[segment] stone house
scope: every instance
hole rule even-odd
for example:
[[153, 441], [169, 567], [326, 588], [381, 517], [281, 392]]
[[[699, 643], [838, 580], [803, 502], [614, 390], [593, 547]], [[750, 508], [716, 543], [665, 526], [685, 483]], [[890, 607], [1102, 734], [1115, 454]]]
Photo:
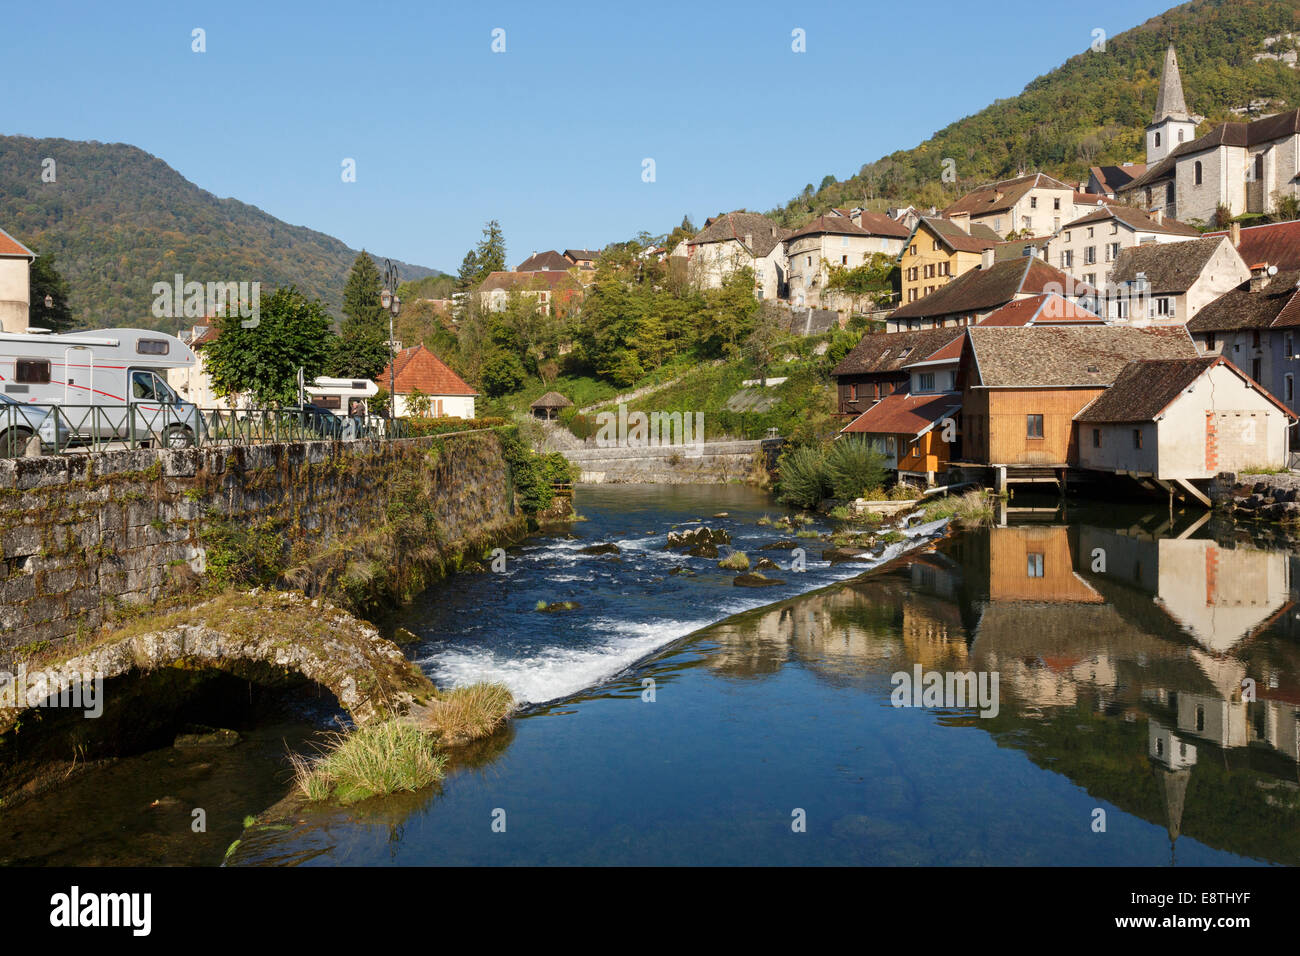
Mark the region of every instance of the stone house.
[[[788, 264], [788, 297], [795, 308], [844, 306], [843, 297], [826, 291], [826, 284], [831, 266], [854, 268], [867, 264], [874, 255], [881, 254], [896, 257], [901, 251], [908, 232], [901, 225], [882, 215], [861, 212], [858, 221], [846, 216], [821, 216], [787, 236], [784, 241], [785, 258]], [[866, 227], [858, 223], [864, 220], [868, 223]]]
[[1287, 463], [1289, 427], [1296, 415], [1223, 356], [1190, 358], [1134, 361], [1125, 366], [1111, 387], [1074, 416], [1079, 427], [1078, 464], [1083, 468], [1177, 483], [1213, 477], [1221, 471], [1239, 471], [1250, 467], [1281, 468]]
[[787, 284], [786, 265], [783, 241], [791, 232], [761, 214], [745, 212], [732, 212], [713, 219], [697, 234], [685, 242], [686, 276], [698, 288], [719, 288], [726, 278], [743, 268], [750, 268], [755, 274], [755, 295], [761, 299], [783, 298]]
[[943, 216], [965, 229], [976, 224], [985, 225], [1002, 238], [1015, 233], [1042, 235], [1056, 232], [1066, 222], [1074, 218], [1074, 187], [1041, 173], [1036, 173], [999, 182], [974, 190], [943, 210]]
[[1104, 314], [1112, 321], [1135, 325], [1185, 324], [1205, 306], [1250, 278], [1250, 271], [1227, 237], [1210, 237], [1174, 243], [1148, 243], [1121, 250], [1113, 266], [1105, 290]]
[[1199, 230], [1163, 216], [1159, 211], [1151, 217], [1136, 207], [1121, 205], [1106, 205], [1068, 223], [1048, 243], [1048, 259], [1053, 265], [1077, 280], [1100, 289], [1110, 280], [1110, 273], [1122, 250], [1145, 243], [1179, 242], [1202, 237]]

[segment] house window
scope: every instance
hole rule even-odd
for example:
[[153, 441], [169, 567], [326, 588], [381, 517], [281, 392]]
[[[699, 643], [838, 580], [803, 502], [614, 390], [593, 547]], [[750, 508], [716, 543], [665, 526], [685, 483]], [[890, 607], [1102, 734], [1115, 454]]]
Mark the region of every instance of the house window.
[[940, 247], [939, 241], [937, 239], [932, 241], [932, 251], [938, 251]]
[[1054, 210], [1061, 210], [1061, 199], [1057, 196], [1054, 200]]
[[1138, 450], [1143, 449], [1143, 434], [1142, 429], [1138, 428], [1139, 429], [1133, 429], [1133, 447]]
[[807, 256], [806, 257], [806, 266], [811, 266], [811, 256], [809, 255]]
[[1252, 347], [1258, 350], [1261, 346], [1261, 334], [1260, 330], [1256, 329], [1252, 331]]
[[1289, 373], [1285, 375], [1285, 400], [1291, 403], [1294, 399], [1293, 375]]
[[935, 377], [934, 373], [922, 373], [919, 377], [919, 390], [923, 392], [931, 392], [935, 390]]
[[1096, 246], [1087, 246], [1084, 251], [1084, 263], [1090, 265], [1096, 263]]
[[1251, 378], [1258, 382], [1261, 380], [1261, 361], [1258, 357], [1252, 360], [1252, 367]]
[[1000, 232], [1002, 227], [1002, 221], [1000, 217], [994, 218], [994, 231]]
[[1206, 334], [1206, 350], [1211, 351], [1215, 349], [1216, 345], [1216, 337], [1214, 332], [1210, 332]]
[[842, 265], [847, 265], [848, 263], [848, 256], [846, 255], [842, 255]]
[[1175, 202], [1175, 184], [1171, 181], [1166, 188], [1166, 197], [1165, 201], [1167, 206], [1173, 206]]
[[1064, 250], [1061, 255], [1061, 267], [1064, 269], [1072, 268], [1073, 264], [1073, 250]]
[[1027, 553], [1027, 576], [1033, 578], [1040, 578], [1044, 577], [1044, 553]]
[[1149, 310], [1149, 317], [1172, 317], [1175, 313], [1174, 305], [1172, 299], [1168, 297], [1161, 297], [1152, 299]]
[[1099, 428], [1094, 428], [1092, 434], [1092, 443], [1094, 448], [1101, 448], [1101, 433]]
[[1029, 414], [1027, 417], [1027, 438], [1032, 439], [1041, 439], [1045, 436], [1043, 430], [1044, 424], [1044, 416], [1041, 414]]
[[1203, 166], [1201, 160], [1194, 163], [1194, 183], [1197, 187], [1203, 184]]
[[911, 255], [917, 255], [917, 248], [918, 248], [916, 244], [912, 244], [909, 251]]
[[1030, 209], [1037, 209], [1037, 197], [1030, 197]]
[[1094, 227], [1088, 227], [1087, 232], [1087, 238], [1094, 238]]
[[1157, 131], [1154, 135], [1154, 144], [1157, 149], [1161, 146], [1161, 133]]
[[849, 386], [850, 396], [850, 401], [855, 402], [858, 400], [858, 384], [852, 384]]
[[16, 370], [15, 379], [17, 383], [34, 384], [47, 384], [51, 382], [50, 360], [19, 359], [16, 362]]
[[1289, 360], [1294, 358], [1293, 337], [1290, 333], [1287, 333], [1284, 338], [1284, 358]]

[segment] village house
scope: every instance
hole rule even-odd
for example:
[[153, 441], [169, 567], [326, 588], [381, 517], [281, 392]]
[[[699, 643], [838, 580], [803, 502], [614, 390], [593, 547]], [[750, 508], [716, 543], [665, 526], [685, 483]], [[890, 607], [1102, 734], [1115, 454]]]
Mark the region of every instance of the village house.
[[596, 250], [574, 249], [566, 249], [563, 254], [565, 259], [573, 266], [583, 270], [594, 270], [600, 253]]
[[221, 333], [215, 319], [209, 318], [202, 324], [196, 324], [188, 330], [182, 330], [177, 336], [195, 352], [196, 362], [191, 367], [171, 368], [166, 371], [167, 382], [181, 398], [201, 408], [229, 410], [232, 406], [228, 397], [218, 395], [213, 386], [211, 377], [207, 369], [204, 347], [217, 339]]
[[0, 228], [0, 332], [25, 332], [29, 326], [30, 284], [30, 267], [36, 256], [33, 252]]
[[422, 344], [397, 351], [392, 363], [384, 369], [376, 381], [381, 388], [388, 389], [391, 381], [395, 380], [392, 402], [393, 414], [397, 417], [426, 414], [432, 417], [454, 417], [472, 420], [475, 416], [475, 399], [478, 394], [426, 347]]
[[1090, 166], [1090, 176], [1085, 188], [1088, 193], [1102, 195], [1110, 199], [1117, 199], [1117, 192], [1148, 169], [1146, 164], [1126, 163], [1120, 165]]
[[[957, 418], [961, 405], [961, 394], [957, 388], [957, 374], [962, 352], [962, 339], [960, 334], [934, 352], [916, 351], [911, 353], [917, 360], [904, 365], [902, 370], [908, 377], [898, 390], [882, 398], [842, 429], [841, 436], [853, 436], [866, 441], [882, 455], [900, 482], [932, 485], [947, 471], [951, 451], [958, 441]], [[884, 337], [894, 339], [906, 334], [925, 335], [941, 329], [930, 333], [904, 333]]]
[[1251, 268], [1273, 266], [1282, 271], [1300, 270], [1300, 220], [1282, 222], [1243, 227], [1239, 222], [1230, 223], [1227, 230], [1205, 233], [1205, 237], [1228, 237], [1245, 264]]
[[710, 221], [703, 230], [685, 242], [686, 274], [690, 282], [699, 288], [718, 288], [730, 276], [744, 268], [752, 269], [755, 277], [755, 295], [761, 299], [784, 298], [787, 285], [786, 264], [783, 241], [791, 232], [764, 216], [747, 212], [732, 212]]
[[1200, 138], [1195, 138], [1196, 120], [1187, 110], [1175, 52], [1171, 45], [1167, 53], [1155, 115], [1147, 131], [1147, 171], [1119, 189], [1119, 198], [1188, 222], [1213, 222], [1221, 205], [1233, 216], [1273, 213], [1279, 198], [1300, 196], [1300, 108], [1248, 122], [1224, 122]]
[[990, 229], [981, 225], [974, 226], [969, 233], [953, 222], [935, 217], [921, 217], [904, 243], [899, 259], [901, 274], [901, 304], [916, 302], [955, 278], [980, 266], [984, 251], [995, 247], [1002, 239]]
[[582, 283], [567, 271], [537, 270], [538, 271], [494, 272], [489, 274], [479, 288], [480, 305], [485, 311], [500, 312], [505, 310], [512, 291], [535, 300], [539, 311], [548, 314], [582, 297]]
[[795, 307], [834, 307], [842, 304], [840, 296], [827, 292], [826, 287], [830, 266], [855, 268], [870, 262], [873, 255], [882, 254], [895, 257], [901, 252], [907, 231], [899, 224], [879, 214], [862, 213], [869, 226], [865, 228], [847, 216], [822, 215], [785, 238], [785, 256], [788, 263], [788, 296]]
[[1074, 417], [1079, 426], [1078, 463], [1081, 468], [1111, 472], [1151, 481], [1172, 494], [1176, 486], [1209, 507], [1211, 501], [1189, 481], [1212, 478], [1221, 471], [1239, 472], [1248, 468], [1283, 468], [1288, 460], [1288, 429], [1296, 415], [1221, 355], [1195, 358], [1144, 360], [1127, 363], [1112, 385]]
[[1225, 357], [1278, 398], [1293, 412], [1300, 411], [1295, 378], [1300, 374], [1300, 355], [1297, 351], [1300, 335], [1300, 268], [1283, 271], [1261, 262], [1246, 283], [1211, 302], [1187, 323], [1187, 329], [1204, 355]]
[[1084, 286], [1035, 256], [1027, 256], [995, 262], [995, 250], [991, 247], [983, 251], [981, 266], [953, 279], [917, 301], [906, 303], [887, 317], [886, 324], [889, 332], [921, 328], [974, 325], [1013, 300], [1054, 292], [1075, 300], [1092, 292], [1090, 287]]
[[549, 250], [542, 252], [533, 252], [528, 258], [518, 265], [514, 271], [518, 273], [553, 271], [564, 272], [573, 267], [573, 262], [560, 253], [554, 250]]
[[942, 215], [968, 231], [972, 225], [983, 224], [1004, 239], [1013, 233], [1035, 235], [1057, 232], [1065, 222], [1076, 217], [1074, 210], [1074, 188], [1041, 172], [995, 183], [972, 191], [944, 210]]
[[1099, 288], [1110, 280], [1110, 273], [1122, 250], [1145, 243], [1179, 242], [1202, 237], [1199, 230], [1174, 220], [1164, 218], [1161, 213], [1149, 216], [1137, 208], [1123, 205], [1108, 205], [1094, 210], [1066, 224], [1049, 243], [1048, 257], [1052, 264], [1077, 280]]
[[840, 416], [856, 417], [889, 395], [906, 388], [912, 375], [905, 368], [909, 362], [931, 355], [961, 337], [962, 330], [954, 328], [940, 328], [890, 334], [868, 333], [831, 371], [837, 391], [837, 411]]
[[1067, 470], [1078, 465], [1075, 415], [1107, 389], [1130, 361], [1143, 358], [1197, 358], [1197, 349], [1184, 327], [1076, 326], [1039, 326], [1029, 327], [968, 327], [958, 380], [962, 390], [960, 463], [972, 476], [988, 479], [1001, 491], [1011, 482], [1064, 481]]
[[1249, 279], [1250, 271], [1227, 237], [1211, 237], [1172, 243], [1148, 243], [1121, 250], [1113, 265], [1105, 291], [1105, 315], [1113, 321], [1136, 325], [1159, 324], [1185, 324], [1208, 304]]

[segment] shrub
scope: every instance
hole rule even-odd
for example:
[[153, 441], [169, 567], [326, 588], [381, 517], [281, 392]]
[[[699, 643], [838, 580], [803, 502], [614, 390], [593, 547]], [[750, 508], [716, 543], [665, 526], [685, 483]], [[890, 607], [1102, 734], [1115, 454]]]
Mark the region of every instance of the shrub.
[[826, 474], [834, 498], [857, 499], [865, 489], [883, 485], [888, 473], [886, 459], [863, 439], [854, 437], [845, 437], [834, 442], [826, 456], [825, 462]]
[[930, 521], [948, 518], [959, 524], [978, 524], [990, 522], [993, 518], [993, 508], [987, 496], [982, 491], [972, 491], [960, 496], [948, 496], [927, 502], [924, 507], [926, 520]]
[[801, 446], [784, 453], [778, 461], [779, 478], [777, 488], [777, 497], [780, 502], [802, 508], [814, 508], [830, 491], [825, 469], [825, 454], [814, 446]]

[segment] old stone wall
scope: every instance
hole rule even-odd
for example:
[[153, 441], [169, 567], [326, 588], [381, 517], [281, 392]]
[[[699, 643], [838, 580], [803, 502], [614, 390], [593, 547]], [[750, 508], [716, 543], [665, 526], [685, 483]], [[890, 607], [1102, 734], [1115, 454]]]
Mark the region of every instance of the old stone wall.
[[580, 468], [580, 481], [588, 483], [650, 483], [673, 484], [745, 482], [753, 480], [759, 471], [773, 468], [782, 443], [778, 440], [763, 440], [709, 442], [694, 446], [676, 445], [628, 447], [561, 449], [566, 459]]
[[499, 437], [493, 431], [397, 441], [304, 442], [178, 450], [131, 450], [0, 460], [0, 668], [30, 653], [56, 649], [131, 605], [149, 604], [170, 591], [192, 587], [209, 568], [214, 528], [256, 529], [285, 560], [330, 552], [330, 544], [419, 520], [420, 536], [441, 553], [516, 526], [512, 488]]

